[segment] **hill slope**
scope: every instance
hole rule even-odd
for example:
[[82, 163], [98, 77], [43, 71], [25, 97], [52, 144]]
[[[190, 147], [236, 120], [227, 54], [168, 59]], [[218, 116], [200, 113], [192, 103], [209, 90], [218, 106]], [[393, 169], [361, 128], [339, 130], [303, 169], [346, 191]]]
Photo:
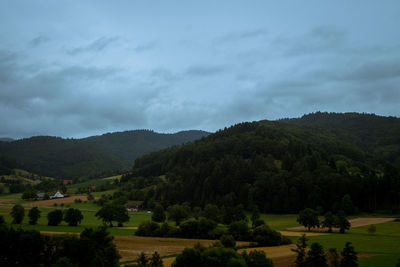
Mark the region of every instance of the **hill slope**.
[[395, 117], [385, 117], [372, 114], [346, 113], [326, 113], [318, 112], [302, 116], [304, 117], [293, 119], [282, 119], [280, 122], [296, 125], [306, 130], [316, 133], [333, 136], [357, 146], [368, 152], [372, 153], [392, 162], [400, 162], [400, 119]]
[[18, 162], [18, 166], [29, 171], [42, 175], [60, 178], [87, 178], [105, 175], [109, 176], [114, 173], [119, 172], [127, 168], [138, 156], [167, 147], [172, 145], [176, 145], [196, 139], [207, 134], [206, 132], [196, 131], [181, 132], [174, 134], [160, 134], [150, 131], [132, 131], [126, 132], [114, 133], [80, 139], [65, 139], [57, 137], [41, 136], [23, 139], [11, 142], [0, 142], [0, 154], [6, 155]]
[[325, 210], [338, 209], [348, 200], [347, 194], [360, 209], [373, 210], [380, 208], [399, 209], [400, 200], [398, 193], [400, 189], [399, 170], [389, 163], [377, 158], [362, 146], [344, 140], [331, 133], [312, 132], [301, 127], [282, 122], [259, 121], [261, 122], [242, 123], [215, 133], [195, 142], [146, 155], [136, 160], [132, 172], [124, 177], [121, 181], [132, 182], [137, 188], [143, 185], [143, 176], [149, 181], [154, 181], [154, 193], [143, 194], [146, 201], [160, 201], [166, 205], [188, 201], [193, 205], [203, 206], [208, 203], [215, 203], [226, 206], [243, 204], [249, 208], [256, 203], [263, 212], [295, 212], [305, 207], [321, 207]]

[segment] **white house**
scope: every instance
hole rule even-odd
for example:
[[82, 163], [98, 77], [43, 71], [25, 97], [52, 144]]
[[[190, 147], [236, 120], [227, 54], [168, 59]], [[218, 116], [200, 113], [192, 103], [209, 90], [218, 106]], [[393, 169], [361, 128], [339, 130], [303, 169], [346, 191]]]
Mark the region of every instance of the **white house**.
[[59, 198], [64, 198], [64, 195], [62, 194], [58, 191], [52, 196], [50, 196], [50, 199]]

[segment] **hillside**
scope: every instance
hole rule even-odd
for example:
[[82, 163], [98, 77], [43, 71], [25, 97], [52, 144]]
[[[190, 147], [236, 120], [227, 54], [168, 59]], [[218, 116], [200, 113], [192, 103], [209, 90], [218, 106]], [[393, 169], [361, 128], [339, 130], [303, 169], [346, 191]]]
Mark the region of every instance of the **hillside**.
[[125, 168], [130, 168], [135, 159], [145, 154], [176, 145], [180, 145], [200, 138], [207, 135], [209, 133], [202, 131], [183, 131], [172, 134], [165, 134], [147, 130], [136, 130], [134, 131], [129, 131], [110, 133], [104, 134], [100, 136], [95, 136], [81, 139], [80, 142], [91, 145], [99, 149], [105, 153], [111, 155], [120, 160]]
[[[399, 171], [390, 163], [377, 158], [368, 150], [354, 142], [349, 142], [333, 134], [320, 131], [312, 132], [301, 127], [283, 122], [259, 121], [261, 122], [242, 123], [217, 132], [195, 142], [146, 155], [136, 160], [131, 173], [123, 177], [122, 181], [133, 183], [136, 189], [153, 184], [153, 192], [135, 193], [136, 197], [142, 195], [145, 201], [160, 201], [166, 205], [188, 201], [194, 206], [203, 206], [208, 203], [215, 203], [221, 206], [243, 204], [250, 209], [256, 203], [263, 212], [295, 212], [306, 207], [320, 208], [324, 210], [337, 209], [348, 203], [349, 197], [360, 209], [369, 211], [382, 208], [395, 210], [399, 208], [400, 200], [398, 194], [400, 190]], [[141, 177], [146, 177], [145, 183]], [[358, 136], [357, 131], [354, 136]]]
[[150, 152], [191, 141], [207, 134], [206, 132], [196, 131], [181, 132], [174, 134], [160, 134], [150, 131], [130, 131], [124, 132], [114, 133], [80, 139], [65, 139], [57, 137], [45, 136], [32, 137], [11, 142], [0, 142], [0, 155], [5, 155], [15, 161], [20, 168], [45, 176], [60, 178], [88, 178], [102, 176], [108, 176], [127, 169], [137, 157]]
[[333, 136], [357, 146], [368, 152], [381, 157], [392, 162], [400, 162], [400, 119], [395, 117], [389, 117], [379, 116], [372, 114], [346, 113], [326, 113], [318, 112], [305, 115], [300, 118], [290, 119], [282, 119], [280, 122], [296, 125], [306, 130], [316, 133]]

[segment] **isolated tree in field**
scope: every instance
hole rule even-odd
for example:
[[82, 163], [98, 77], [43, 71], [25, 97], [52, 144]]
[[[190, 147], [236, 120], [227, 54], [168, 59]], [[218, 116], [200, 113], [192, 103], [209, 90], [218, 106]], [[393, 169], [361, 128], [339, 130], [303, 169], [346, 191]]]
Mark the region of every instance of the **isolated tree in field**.
[[33, 207], [33, 208], [29, 210], [28, 215], [29, 219], [29, 223], [30, 225], [34, 225], [37, 224], [37, 221], [40, 217], [40, 213], [41, 213], [39, 209], [37, 207]]
[[115, 204], [113, 208], [114, 212], [114, 216], [113, 220], [117, 222], [119, 227], [122, 227], [123, 225], [123, 223], [128, 222], [130, 218], [128, 212], [124, 206], [120, 204]]
[[168, 219], [176, 222], [176, 225], [178, 225], [189, 216], [187, 209], [183, 206], [177, 204], [169, 207], [168, 208]]
[[156, 206], [153, 211], [152, 218], [152, 220], [156, 222], [160, 222], [160, 223], [165, 221], [166, 219], [166, 217], [164, 209], [161, 205], [156, 205]]
[[306, 261], [305, 263], [306, 258], [306, 254], [307, 242], [308, 240], [304, 234], [298, 239], [298, 240], [296, 244], [296, 249], [290, 249], [297, 254], [295, 262], [295, 267], [301, 267], [306, 266]]
[[322, 226], [328, 228], [328, 232], [330, 233], [332, 232], [332, 228], [335, 224], [335, 216], [331, 213], [333, 212], [327, 212], [324, 217], [325, 217], [323, 223], [322, 221]]
[[318, 217], [318, 212], [312, 209], [308, 208], [307, 208], [302, 211], [300, 211], [297, 221], [298, 222], [309, 230], [310, 232], [311, 228], [317, 227], [321, 226], [320, 225]]
[[94, 215], [97, 217], [102, 219], [104, 225], [108, 225], [107, 224], [112, 227], [112, 222], [114, 218], [114, 214], [113, 207], [110, 205], [105, 205]]
[[83, 216], [80, 210], [79, 209], [69, 208], [65, 213], [64, 217], [64, 221], [68, 223], [69, 226], [76, 226], [82, 222]]
[[19, 205], [14, 205], [10, 214], [11, 215], [13, 219], [12, 224], [21, 224], [23, 220], [25, 214], [25, 210], [24, 209], [21, 205], [17, 204]]
[[311, 243], [310, 249], [307, 253], [306, 264], [307, 267], [328, 267], [328, 266], [326, 258], [323, 247], [318, 243], [313, 243], [312, 245]]
[[357, 260], [358, 262], [357, 252], [355, 252], [354, 248], [351, 244], [351, 242], [347, 242], [345, 246], [345, 247], [341, 253], [342, 257], [341, 262], [341, 267], [357, 267], [358, 265]]
[[53, 211], [48, 213], [47, 217], [48, 219], [48, 225], [51, 226], [57, 226], [62, 222], [63, 216], [63, 212], [60, 210], [55, 210]]
[[335, 222], [335, 226], [339, 228], [340, 233], [345, 233], [345, 230], [349, 230], [351, 225], [349, 221], [347, 219], [345, 215], [344, 211], [339, 211], [337, 215], [336, 214]]
[[216, 222], [219, 222], [220, 220], [220, 212], [219, 207], [213, 204], [207, 204], [204, 209], [204, 216], [208, 219], [212, 220]]

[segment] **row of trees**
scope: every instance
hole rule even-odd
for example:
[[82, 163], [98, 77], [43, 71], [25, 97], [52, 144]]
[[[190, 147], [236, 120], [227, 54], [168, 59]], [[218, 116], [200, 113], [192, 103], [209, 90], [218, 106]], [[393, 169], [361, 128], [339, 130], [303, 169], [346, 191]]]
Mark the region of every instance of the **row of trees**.
[[340, 233], [344, 233], [346, 229], [349, 230], [351, 225], [349, 221], [347, 220], [346, 215], [344, 211], [340, 211], [335, 215], [331, 212], [327, 212], [324, 217], [324, 219], [321, 224], [318, 217], [319, 213], [317, 211], [309, 208], [307, 208], [301, 211], [300, 210], [297, 220], [300, 224], [307, 228], [309, 232], [313, 228], [322, 226], [328, 228], [328, 232], [332, 232], [332, 227], [338, 227]]
[[[79, 209], [69, 208], [64, 212], [61, 210], [56, 210], [52, 211], [47, 214], [48, 224], [50, 226], [56, 226], [60, 224], [63, 220], [68, 223], [69, 226], [76, 226], [81, 223], [83, 219], [83, 215]], [[11, 224], [22, 224], [25, 214], [25, 210], [23, 206], [19, 205], [14, 205], [10, 213], [10, 214], [13, 219]], [[33, 207], [28, 211], [29, 223], [31, 225], [35, 225], [41, 216], [41, 211], [37, 207]]]
[[296, 248], [291, 250], [297, 254], [294, 266], [297, 267], [328, 267], [328, 259], [330, 264], [329, 266], [336, 267], [358, 267], [357, 259], [358, 260], [357, 254], [354, 249], [350, 241], [346, 243], [344, 248], [341, 253], [341, 258], [339, 255], [338, 251], [334, 248], [329, 249], [327, 253], [325, 252], [323, 247], [318, 243], [312, 243], [310, 247], [311, 248], [307, 248], [307, 243], [308, 239], [304, 235], [297, 240]]

